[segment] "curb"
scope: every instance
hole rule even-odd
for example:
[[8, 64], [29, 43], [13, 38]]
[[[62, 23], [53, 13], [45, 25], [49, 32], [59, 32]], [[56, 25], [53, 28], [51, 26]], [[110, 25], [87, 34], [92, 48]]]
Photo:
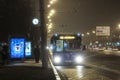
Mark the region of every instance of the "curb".
[[56, 78], [56, 80], [61, 80], [61, 79], [56, 69], [52, 63], [52, 62], [49, 57], [49, 60], [54, 73]]

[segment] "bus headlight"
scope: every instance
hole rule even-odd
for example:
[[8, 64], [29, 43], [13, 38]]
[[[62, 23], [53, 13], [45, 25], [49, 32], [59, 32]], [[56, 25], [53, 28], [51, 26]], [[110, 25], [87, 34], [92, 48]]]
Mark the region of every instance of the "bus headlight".
[[76, 56], [75, 58], [75, 62], [78, 63], [79, 63], [83, 62], [83, 57], [79, 56]]
[[54, 62], [56, 63], [60, 63], [61, 61], [61, 57], [59, 56], [54, 56]]

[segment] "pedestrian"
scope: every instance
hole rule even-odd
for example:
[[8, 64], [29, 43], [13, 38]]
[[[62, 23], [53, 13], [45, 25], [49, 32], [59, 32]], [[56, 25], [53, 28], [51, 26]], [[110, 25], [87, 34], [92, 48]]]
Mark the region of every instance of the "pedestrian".
[[5, 52], [5, 64], [8, 64], [9, 52], [9, 46], [7, 44], [3, 46], [3, 52]]
[[0, 61], [3, 66], [3, 48], [1, 44], [0, 46], [0, 60], [2, 61]]
[[86, 50], [86, 46], [84, 44], [83, 46], [83, 50]]
[[3, 48], [3, 46], [0, 46], [0, 52], [2, 60], [2, 65], [5, 65], [6, 59], [6, 54]]
[[34, 52], [35, 62], [38, 63], [39, 63], [40, 55], [40, 50], [38, 45], [37, 44], [34, 48]]

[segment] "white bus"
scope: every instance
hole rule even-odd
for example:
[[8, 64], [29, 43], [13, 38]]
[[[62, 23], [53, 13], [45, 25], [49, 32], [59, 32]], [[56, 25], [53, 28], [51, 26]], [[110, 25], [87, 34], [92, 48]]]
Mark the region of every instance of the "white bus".
[[52, 60], [54, 65], [70, 64], [81, 64], [82, 60], [81, 47], [82, 38], [81, 34], [77, 33], [79, 34], [54, 34], [51, 38], [51, 44], [50, 48], [52, 51]]

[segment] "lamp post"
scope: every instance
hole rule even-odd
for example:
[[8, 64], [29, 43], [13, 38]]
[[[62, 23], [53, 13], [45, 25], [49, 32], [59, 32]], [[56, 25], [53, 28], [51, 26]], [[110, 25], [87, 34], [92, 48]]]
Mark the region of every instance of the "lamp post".
[[40, 26], [41, 38], [41, 48], [42, 62], [42, 67], [44, 68], [48, 68], [48, 57], [46, 49], [47, 43], [47, 30], [45, 25], [44, 14], [44, 0], [39, 0], [40, 14], [40, 24], [41, 22]]

